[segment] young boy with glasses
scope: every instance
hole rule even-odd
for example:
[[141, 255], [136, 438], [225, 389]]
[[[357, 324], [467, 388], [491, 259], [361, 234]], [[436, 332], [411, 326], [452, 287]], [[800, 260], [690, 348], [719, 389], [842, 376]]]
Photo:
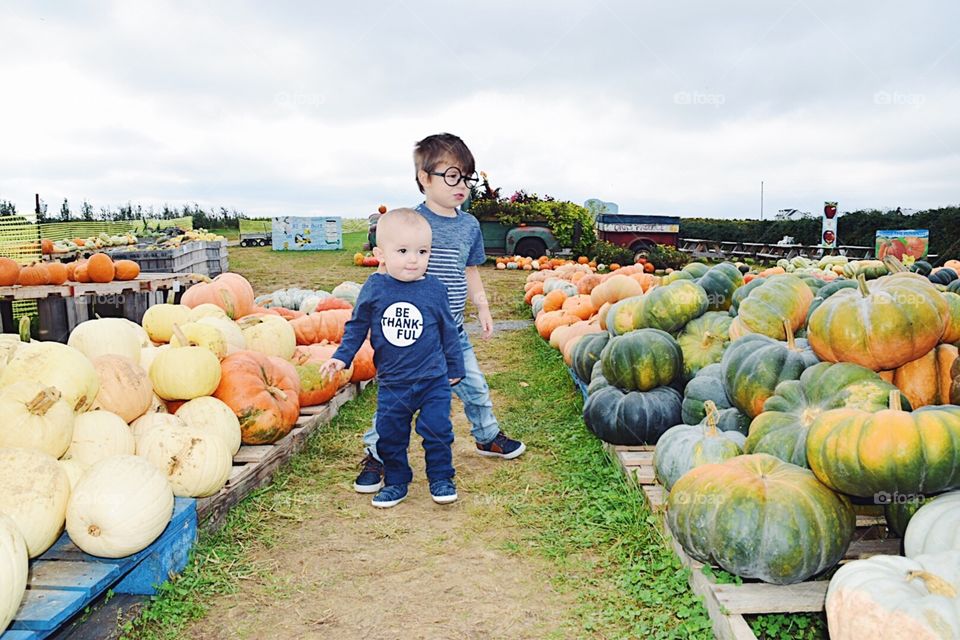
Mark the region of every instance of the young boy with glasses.
[[391, 508], [405, 499], [413, 476], [407, 457], [412, 419], [417, 410], [416, 431], [422, 437], [431, 496], [439, 505], [457, 501], [451, 446], [454, 439], [450, 418], [451, 388], [464, 374], [463, 359], [456, 324], [449, 308], [446, 288], [440, 280], [426, 273], [431, 250], [431, 227], [421, 215], [410, 209], [397, 209], [384, 214], [378, 224], [384, 236], [374, 251], [387, 271], [371, 275], [361, 289], [351, 320], [347, 323], [341, 344], [331, 358], [321, 366], [321, 373], [328, 377], [351, 363], [369, 331], [378, 373], [378, 389], [376, 426], [379, 437], [376, 447], [384, 466], [385, 485], [372, 500], [373, 507]]
[[[513, 460], [525, 452], [525, 444], [506, 436], [501, 430], [493, 412], [488, 386], [479, 366], [472, 344], [462, 326], [466, 301], [469, 296], [477, 308], [483, 339], [491, 338], [493, 331], [493, 321], [478, 268], [486, 259], [479, 223], [473, 216], [459, 209], [478, 180], [473, 155], [460, 137], [444, 133], [426, 137], [417, 143], [414, 150], [415, 176], [418, 187], [426, 199], [416, 209], [432, 227], [432, 243], [427, 274], [436, 276], [447, 288], [450, 308], [457, 326], [465, 367], [465, 376], [453, 389], [462, 402], [479, 455]], [[378, 435], [375, 415], [374, 426], [363, 436], [367, 454], [362, 463], [362, 470], [354, 484], [355, 491], [362, 493], [374, 493], [383, 486], [383, 465], [377, 454]], [[378, 244], [384, 236], [378, 224]]]

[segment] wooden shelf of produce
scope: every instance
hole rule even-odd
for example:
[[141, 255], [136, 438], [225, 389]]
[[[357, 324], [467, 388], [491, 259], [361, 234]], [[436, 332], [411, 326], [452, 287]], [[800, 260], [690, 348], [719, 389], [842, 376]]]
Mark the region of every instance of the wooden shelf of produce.
[[[703, 564], [691, 558], [673, 538], [664, 518], [668, 493], [656, 480], [653, 464], [654, 446], [619, 446], [606, 444], [605, 448], [611, 458], [621, 469], [631, 484], [642, 492], [652, 512], [659, 515], [665, 538], [684, 566], [691, 570], [689, 582], [693, 591], [702, 598], [712, 621], [714, 634], [723, 640], [757, 640], [744, 615], [795, 613], [818, 613], [823, 611], [828, 580], [808, 581], [791, 585], [776, 585], [755, 581], [746, 581], [741, 584], [718, 584], [710, 574], [702, 572]], [[841, 563], [881, 554], [899, 555], [901, 540], [888, 534], [883, 517], [858, 515], [855, 535]]]

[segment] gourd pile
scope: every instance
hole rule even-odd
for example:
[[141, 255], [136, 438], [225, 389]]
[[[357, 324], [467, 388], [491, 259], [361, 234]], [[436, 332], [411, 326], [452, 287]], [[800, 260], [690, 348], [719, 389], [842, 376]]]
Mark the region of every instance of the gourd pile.
[[[608, 265], [600, 263], [585, 256], [580, 256], [575, 260], [571, 259], [555, 258], [544, 256], [535, 259], [530, 257], [518, 256], [503, 256], [495, 258], [495, 268], [499, 270], [511, 270], [538, 271], [543, 270], [548, 271], [571, 265], [586, 265], [590, 271], [603, 273], [620, 269], [620, 265], [615, 263]], [[640, 258], [639, 263], [646, 272], [651, 273], [655, 272], [655, 266], [645, 258]]]
[[[330, 293], [315, 291], [297, 301], [305, 311], [255, 305], [253, 287], [241, 275], [228, 273], [187, 289], [180, 304], [161, 304], [148, 308], [141, 325], [119, 318], [92, 319], [76, 326], [66, 343], [23, 341], [18, 335], [0, 334], [0, 484], [0, 573], [0, 632], [8, 625], [24, 594], [28, 559], [39, 556], [56, 541], [65, 527], [76, 546], [94, 556], [120, 558], [144, 549], [160, 535], [171, 518], [175, 496], [200, 497], [216, 494], [225, 484], [240, 444], [269, 444], [291, 432], [303, 406], [327, 402], [347, 383], [374, 378], [373, 351], [367, 342], [351, 368], [327, 379], [319, 374], [319, 366], [335, 352], [360, 287], [346, 282]], [[279, 291], [265, 303], [292, 302]]]
[[669, 492], [666, 518], [673, 535], [690, 556], [740, 576], [778, 584], [793, 584], [822, 574], [840, 563], [855, 531], [855, 504], [884, 504], [891, 529], [905, 537], [905, 557], [882, 556], [849, 562], [832, 579], [826, 605], [832, 638], [862, 638], [892, 627], [915, 638], [960, 637], [960, 491], [960, 452], [960, 298], [956, 264], [935, 270], [916, 262], [913, 274], [891, 256], [881, 262], [869, 261], [778, 267], [748, 279], [734, 263], [692, 264], [661, 278], [629, 266], [603, 276], [577, 265], [529, 274], [525, 288], [539, 334], [558, 350], [588, 390], [583, 419], [590, 430], [607, 443], [653, 446], [656, 476]]
[[0, 286], [11, 286], [15, 285], [28, 286], [61, 285], [68, 281], [83, 283], [106, 283], [114, 281], [126, 281], [135, 279], [140, 273], [140, 265], [132, 260], [123, 259], [115, 261], [105, 253], [95, 253], [90, 258], [65, 264], [57, 261], [45, 262], [36, 262], [22, 267], [14, 260], [0, 256]]

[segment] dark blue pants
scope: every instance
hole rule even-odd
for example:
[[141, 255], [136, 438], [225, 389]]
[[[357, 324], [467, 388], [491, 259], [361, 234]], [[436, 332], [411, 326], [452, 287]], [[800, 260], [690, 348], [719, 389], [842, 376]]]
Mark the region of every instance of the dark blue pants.
[[450, 418], [451, 404], [451, 387], [446, 376], [391, 386], [379, 383], [376, 430], [379, 436], [376, 446], [378, 456], [384, 464], [385, 485], [405, 484], [411, 482], [413, 475], [407, 459], [413, 415], [416, 411], [420, 412], [416, 422], [416, 432], [422, 437], [426, 463], [426, 473], [430, 482], [454, 477], [451, 446], [454, 439]]

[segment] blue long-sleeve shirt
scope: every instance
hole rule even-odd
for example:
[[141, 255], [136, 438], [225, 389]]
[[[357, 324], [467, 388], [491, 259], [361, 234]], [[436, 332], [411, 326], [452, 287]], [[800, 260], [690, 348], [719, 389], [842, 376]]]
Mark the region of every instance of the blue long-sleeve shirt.
[[349, 366], [369, 332], [379, 381], [386, 384], [412, 381], [442, 376], [461, 379], [465, 373], [457, 326], [451, 313], [446, 288], [440, 280], [430, 275], [412, 282], [402, 282], [386, 274], [375, 273], [370, 276], [360, 290], [351, 320], [347, 323], [341, 345], [332, 356]]

